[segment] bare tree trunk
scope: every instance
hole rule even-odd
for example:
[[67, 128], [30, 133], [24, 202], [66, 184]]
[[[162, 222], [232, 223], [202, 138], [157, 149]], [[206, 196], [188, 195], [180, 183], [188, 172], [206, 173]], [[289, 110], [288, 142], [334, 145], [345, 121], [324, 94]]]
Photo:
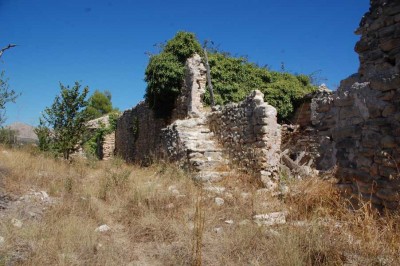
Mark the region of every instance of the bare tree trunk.
[[3, 54], [4, 52], [5, 51], [16, 46], [15, 44], [9, 44], [9, 45], [1, 49], [0, 50], [0, 59]]
[[207, 51], [205, 47], [204, 48], [205, 63], [207, 75], [207, 81], [210, 93], [211, 107], [214, 107], [215, 105], [214, 97], [213, 88], [211, 80], [210, 67], [209, 65]]

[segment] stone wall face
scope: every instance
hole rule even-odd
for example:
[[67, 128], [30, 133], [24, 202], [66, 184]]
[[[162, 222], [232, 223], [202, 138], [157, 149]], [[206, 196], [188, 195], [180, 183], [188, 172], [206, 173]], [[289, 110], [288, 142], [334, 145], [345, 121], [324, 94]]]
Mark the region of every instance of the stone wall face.
[[[97, 141], [97, 145], [96, 154], [97, 158], [101, 159], [102, 160], [107, 160], [111, 159], [114, 155], [115, 149], [115, 132], [111, 132], [111, 133], [106, 135], [102, 138], [98, 138]], [[111, 116], [107, 115], [102, 116], [102, 117], [88, 121], [86, 124], [88, 130], [93, 134], [93, 133], [101, 128], [106, 128], [110, 126], [110, 117]]]
[[371, 2], [371, 9], [363, 18], [357, 31], [362, 36], [355, 49], [360, 55], [360, 66], [358, 76], [353, 76], [343, 82], [333, 101], [333, 108], [331, 112], [336, 118], [336, 126], [331, 130], [332, 138], [336, 148], [336, 156], [338, 167], [338, 175], [341, 179], [342, 187], [366, 200], [370, 200], [378, 208], [385, 207], [391, 209], [399, 208], [400, 175], [398, 167], [400, 160], [400, 70], [400, 2], [395, 0], [376, 0]]
[[198, 117], [202, 115], [203, 109], [202, 98], [205, 91], [206, 76], [205, 69], [200, 56], [196, 54], [187, 60], [185, 67], [185, 77], [180, 96], [177, 98], [171, 119], [156, 119], [153, 112], [145, 102], [141, 102], [133, 108], [124, 112], [118, 120], [115, 139], [116, 147], [116, 154], [129, 162], [141, 162], [149, 160], [154, 156], [163, 156], [163, 151], [160, 150], [162, 137], [162, 129], [176, 120], [180, 119], [184, 119], [190, 116]]
[[309, 167], [320, 170], [329, 170], [334, 167], [336, 163], [331, 139], [327, 130], [335, 126], [336, 122], [334, 117], [329, 117], [328, 113], [331, 109], [332, 96], [333, 94], [325, 85], [321, 85], [318, 90], [314, 93], [306, 96], [303, 100], [304, 101], [295, 112], [293, 120], [294, 125], [283, 125], [282, 130], [282, 148], [283, 155], [288, 155], [296, 164]]
[[281, 141], [280, 126], [277, 122], [277, 112], [275, 108], [264, 102], [264, 97], [262, 93], [258, 91], [254, 91], [247, 99], [240, 103], [236, 104], [229, 104], [216, 111], [212, 112], [208, 118], [210, 129], [215, 135], [226, 151], [234, 165], [239, 166], [239, 169], [257, 175], [267, 188], [274, 188], [277, 184], [280, 156], [280, 147]]
[[202, 61], [201, 57], [197, 54], [187, 60], [185, 67], [185, 76], [183, 85], [182, 90], [180, 95], [177, 99], [175, 104], [175, 108], [172, 113], [172, 121], [179, 119], [184, 119], [188, 117], [197, 117], [201, 116], [204, 112], [203, 103], [203, 97], [206, 90], [206, 69]]
[[157, 150], [159, 144], [161, 129], [165, 127], [167, 123], [162, 119], [156, 119], [153, 112], [145, 102], [140, 102], [138, 105], [131, 109], [125, 111], [118, 120], [115, 135], [116, 154], [129, 162], [144, 162], [152, 158]]
[[115, 132], [112, 132], [112, 133], [105, 135], [101, 143], [98, 143], [98, 147], [100, 147], [100, 151], [98, 152], [100, 159], [104, 160], [108, 160], [112, 158], [113, 158], [115, 150]]
[[369, 12], [365, 14], [361, 21], [360, 26], [356, 33], [361, 35], [361, 39], [356, 45], [355, 49], [360, 58], [360, 64], [359, 73], [361, 77], [370, 79], [371, 81], [376, 80], [382, 83], [382, 77], [391, 77], [399, 74], [400, 60], [400, 30], [399, 26], [400, 20], [400, 12], [399, 8], [400, 4], [398, 0], [372, 0]]
[[356, 45], [355, 50], [359, 53], [360, 61], [359, 72], [342, 81], [339, 89], [335, 92], [320, 90], [313, 96], [309, 106], [309, 112], [311, 116], [310, 126], [318, 136], [320, 144], [319, 155], [316, 166], [321, 170], [327, 170], [337, 167], [337, 175], [340, 180], [339, 187], [349, 195], [371, 201], [374, 206], [378, 208], [398, 209], [400, 201], [400, 175], [399, 171], [400, 163], [400, 18], [400, 2], [393, 0], [373, 0], [369, 11], [363, 18], [357, 33], [362, 35], [360, 40]]

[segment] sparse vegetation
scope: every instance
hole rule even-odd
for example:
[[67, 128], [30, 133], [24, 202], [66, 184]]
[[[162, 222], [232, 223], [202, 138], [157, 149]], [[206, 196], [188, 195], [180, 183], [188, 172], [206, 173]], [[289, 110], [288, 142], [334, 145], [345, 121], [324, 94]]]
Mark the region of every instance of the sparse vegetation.
[[[232, 176], [214, 185], [226, 187], [226, 192], [202, 191], [203, 195], [198, 198], [198, 188], [192, 180], [174, 166], [160, 162], [146, 168], [126, 165], [119, 160], [104, 162], [91, 162], [83, 160], [76, 160], [70, 163], [30, 151], [0, 148], [0, 171], [4, 189], [11, 198], [0, 222], [0, 235], [5, 238], [0, 250], [2, 263], [16, 263], [23, 265], [186, 265], [199, 262], [193, 247], [200, 247], [202, 265], [344, 265], [395, 265], [399, 264], [400, 231], [398, 214], [389, 214], [379, 217], [366, 205], [356, 212], [349, 209], [346, 200], [342, 199], [330, 182], [312, 178], [289, 182], [290, 193], [280, 200], [256, 189], [244, 175]], [[288, 211], [287, 224], [271, 226], [259, 226], [252, 222], [252, 216], [256, 213], [266, 213], [284, 210]], [[50, 197], [49, 204], [31, 195], [34, 191], [46, 191]], [[95, 232], [96, 228], [106, 223], [111, 229], [106, 232]], [[224, 206], [217, 206], [214, 202], [215, 197], [225, 198]], [[18, 227], [11, 224], [14, 218], [22, 221], [23, 225]], [[233, 224], [224, 223], [232, 219]]]

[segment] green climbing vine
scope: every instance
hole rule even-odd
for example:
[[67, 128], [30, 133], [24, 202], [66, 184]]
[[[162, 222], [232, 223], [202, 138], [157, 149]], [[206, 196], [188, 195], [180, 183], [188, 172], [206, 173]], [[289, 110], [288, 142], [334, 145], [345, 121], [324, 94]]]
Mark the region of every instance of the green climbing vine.
[[[266, 101], [278, 109], [278, 118], [281, 120], [289, 120], [299, 102], [305, 95], [314, 91], [318, 88], [312, 84], [310, 76], [304, 75], [296, 75], [286, 72], [283, 68], [282, 72], [272, 71], [266, 67], [262, 67], [250, 62], [244, 57], [235, 57], [225, 52], [221, 52], [212, 48], [208, 55], [215, 100], [215, 104], [225, 104], [229, 102], [237, 102], [242, 100], [253, 90], [257, 89], [263, 92]], [[186, 59], [196, 53], [203, 55], [203, 49], [193, 33], [183, 32], [178, 32], [176, 36], [165, 44], [159, 54], [151, 56], [145, 74], [145, 79], [147, 86], [145, 98], [150, 107], [154, 110], [157, 117], [169, 117], [174, 106], [175, 101], [180, 92], [184, 75], [184, 66]], [[209, 91], [206, 89], [205, 102], [210, 104], [210, 100]]]
[[107, 126], [103, 125], [105, 124], [100, 124], [99, 128], [98, 128], [93, 132], [89, 134], [88, 133], [87, 139], [84, 144], [83, 147], [86, 153], [92, 156], [97, 158], [98, 157], [99, 143], [103, 142], [105, 136], [115, 131], [117, 126], [117, 121], [119, 117], [119, 112], [114, 112], [109, 114], [109, 125]]

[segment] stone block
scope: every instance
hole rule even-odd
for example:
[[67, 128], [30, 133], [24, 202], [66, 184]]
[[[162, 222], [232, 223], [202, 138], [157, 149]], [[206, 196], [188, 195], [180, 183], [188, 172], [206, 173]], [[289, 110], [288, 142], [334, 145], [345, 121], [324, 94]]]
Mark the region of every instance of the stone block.
[[383, 204], [386, 209], [393, 210], [398, 210], [400, 207], [400, 202], [398, 201], [383, 201]]
[[383, 200], [392, 202], [395, 201], [399, 201], [400, 199], [399, 190], [392, 189], [388, 188], [382, 188], [384, 189], [380, 189], [376, 192], [376, 196]]
[[386, 91], [395, 90], [399, 88], [400, 88], [400, 77], [398, 76], [392, 76], [388, 78], [379, 78], [381, 79], [376, 78], [372, 78], [370, 81], [371, 86], [374, 90], [375, 89], [382, 91]]
[[365, 126], [367, 126], [367, 128], [376, 127], [380, 127], [388, 125], [389, 123], [387, 118], [375, 118], [373, 119], [369, 119], [365, 122]]
[[366, 39], [362, 39], [356, 43], [354, 50], [358, 53], [360, 53], [368, 51], [369, 49], [370, 48]]
[[368, 173], [364, 171], [362, 171], [358, 169], [352, 169], [350, 173], [354, 176], [353, 177], [357, 182], [366, 183], [366, 184], [371, 183], [374, 181], [374, 178]]
[[396, 38], [398, 39], [388, 39], [381, 42], [380, 47], [383, 51], [388, 52], [394, 49], [399, 47], [400, 45], [400, 38]]
[[385, 117], [387, 117], [394, 114], [396, 112], [396, 108], [397, 109], [395, 105], [391, 104], [390, 104], [386, 106], [385, 107], [382, 112], [382, 116]]
[[350, 107], [344, 107], [340, 108], [339, 115], [340, 115], [340, 119], [345, 119], [347, 118], [360, 116], [360, 111], [356, 106], [352, 106]]
[[362, 146], [365, 147], [369, 148], [367, 147], [375, 148], [379, 146], [381, 138], [382, 138], [381, 134], [377, 132], [369, 130], [364, 130], [362, 134]]
[[362, 156], [358, 156], [356, 160], [357, 166], [360, 167], [364, 166], [369, 167], [371, 166], [373, 162], [372, 158], [364, 157]]
[[392, 90], [384, 92], [379, 96], [379, 99], [386, 101], [390, 101], [393, 100], [393, 99], [395, 95], [395, 90]]
[[378, 164], [375, 163], [374, 162], [370, 168], [370, 172], [369, 172], [371, 176], [375, 177], [378, 176], [379, 172], [379, 168]]
[[383, 148], [393, 148], [397, 146], [397, 144], [394, 137], [390, 136], [386, 135], [388, 136], [384, 136], [381, 140], [381, 144]]
[[317, 108], [317, 112], [324, 113], [328, 112], [331, 108], [333, 106], [329, 103], [320, 103]]
[[[388, 7], [384, 9], [384, 14], [387, 15], [392, 16], [396, 15], [400, 13], [400, 5], [391, 5], [393, 6], [388, 6]], [[397, 1], [392, 1], [395, 2]]]
[[399, 172], [398, 174], [397, 169], [380, 165], [379, 168], [379, 174], [384, 177], [391, 179], [398, 178]]
[[356, 185], [357, 189], [360, 193], [367, 194], [373, 194], [375, 193], [377, 189], [377, 185], [373, 182], [369, 184], [367, 184], [360, 182], [356, 182]]
[[370, 118], [376, 118], [381, 117], [382, 113], [382, 111], [380, 107], [375, 104], [371, 104], [368, 108]]
[[361, 147], [359, 150], [359, 152], [362, 156], [371, 157], [375, 155], [376, 153], [377, 152], [375, 148]]
[[385, 27], [381, 29], [380, 29], [378, 34], [379, 38], [384, 38], [389, 37], [389, 38], [394, 35], [396, 29], [396, 25], [392, 25]]
[[356, 141], [354, 139], [348, 138], [344, 138], [346, 139], [341, 139], [336, 143], [336, 147], [337, 149], [342, 148], [355, 148], [356, 144]]
[[378, 205], [382, 204], [382, 200], [373, 194], [369, 193], [361, 193], [361, 199], [365, 201], [370, 202], [374, 204]]
[[339, 97], [335, 98], [334, 99], [333, 103], [335, 107], [350, 107], [354, 105], [354, 99], [352, 97], [346, 96], [341, 96], [342, 98]]
[[355, 125], [351, 125], [351, 126], [338, 127], [333, 129], [332, 136], [335, 141], [338, 140], [345, 138], [351, 138], [356, 139], [360, 137], [361, 133], [361, 129], [359, 126]]

